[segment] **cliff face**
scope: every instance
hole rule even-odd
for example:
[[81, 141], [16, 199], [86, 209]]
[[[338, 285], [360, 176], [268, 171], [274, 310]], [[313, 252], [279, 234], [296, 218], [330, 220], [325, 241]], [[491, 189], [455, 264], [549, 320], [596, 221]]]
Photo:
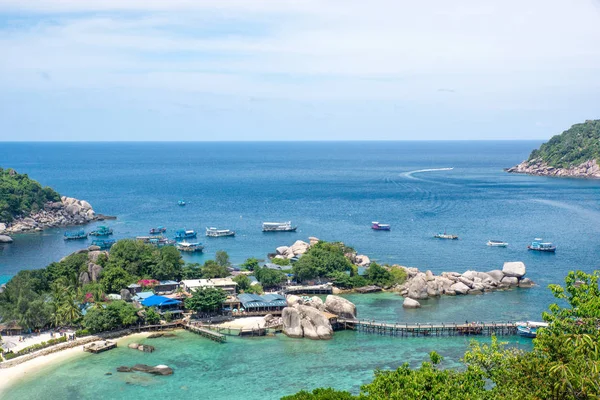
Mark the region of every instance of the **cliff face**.
[[600, 171], [598, 163], [600, 159], [600, 120], [589, 120], [580, 124], [576, 124], [561, 134], [553, 137], [547, 142], [541, 145], [539, 149], [534, 150], [527, 160], [511, 168], [505, 170], [510, 173], [519, 173], [544, 176], [565, 177], [600, 178]]
[[596, 160], [590, 160], [576, 166], [565, 168], [557, 168], [549, 165], [541, 159], [534, 159], [525, 161], [511, 168], [506, 169], [507, 172], [512, 173], [517, 173], [533, 175], [559, 177], [570, 177], [593, 178], [600, 179], [600, 167]]

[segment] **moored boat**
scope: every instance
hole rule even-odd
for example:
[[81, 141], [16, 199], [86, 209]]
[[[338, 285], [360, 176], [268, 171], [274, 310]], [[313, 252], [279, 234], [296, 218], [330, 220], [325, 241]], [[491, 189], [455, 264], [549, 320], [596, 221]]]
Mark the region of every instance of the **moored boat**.
[[182, 200], [179, 200], [178, 203], [179, 206], [185, 206], [186, 204], [186, 202]]
[[65, 232], [64, 235], [64, 240], [73, 240], [86, 239], [89, 235], [83, 231], [85, 230], [78, 230], [80, 231], [75, 231]]
[[286, 221], [288, 222], [263, 222], [262, 227], [262, 231], [265, 232], [292, 232], [296, 231], [297, 227], [292, 225], [291, 221]]
[[376, 230], [389, 231], [391, 230], [391, 226], [388, 224], [383, 224], [376, 221], [373, 221], [372, 224], [371, 229]]
[[206, 236], [209, 237], [222, 237], [235, 236], [235, 231], [234, 231], [227, 229], [218, 229], [214, 227], [207, 227], [206, 230]]
[[434, 238], [442, 239], [457, 240], [459, 236], [451, 234], [447, 234], [446, 232], [443, 233], [439, 233], [435, 235], [434, 234]]
[[556, 250], [556, 246], [554, 245], [550, 242], [543, 242], [541, 238], [536, 238], [528, 247], [529, 250], [544, 252], [550, 252], [554, 253]]
[[157, 228], [151, 228], [149, 232], [149, 234], [151, 234], [152, 235], [165, 233], [167, 229], [166, 228], [162, 226], [158, 226]]
[[526, 323], [518, 323], [517, 328], [517, 334], [524, 337], [533, 338], [537, 337], [537, 331], [539, 328], [543, 328], [548, 326], [548, 324], [544, 322], [527, 321]]
[[176, 244], [176, 248], [181, 251], [188, 252], [202, 252], [204, 248], [202, 244], [198, 242], [192, 243], [184, 241]]
[[169, 239], [161, 235], [162, 236], [142, 236], [136, 237], [136, 240], [140, 241], [147, 244], [150, 244], [157, 247], [161, 247], [169, 245], [173, 245], [177, 242], [174, 240]]
[[488, 240], [487, 245], [493, 247], [507, 247], [508, 245], [508, 243], [503, 241], [497, 240]]
[[103, 249], [108, 249], [117, 242], [113, 239], [97, 239], [92, 241], [91, 245], [100, 247], [100, 249], [105, 250]]
[[89, 231], [89, 235], [94, 236], [108, 236], [113, 234], [113, 230], [110, 228], [106, 226], [98, 226], [96, 229], [90, 232]]
[[181, 240], [191, 238], [196, 238], [197, 234], [195, 230], [179, 230], [175, 232], [175, 239], [177, 240]]

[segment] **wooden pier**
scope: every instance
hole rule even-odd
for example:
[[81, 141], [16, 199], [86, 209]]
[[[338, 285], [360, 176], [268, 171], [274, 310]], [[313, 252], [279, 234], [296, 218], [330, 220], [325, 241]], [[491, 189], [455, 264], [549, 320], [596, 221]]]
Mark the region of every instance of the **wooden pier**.
[[101, 341], [99, 342], [93, 342], [87, 345], [83, 346], [84, 351], [96, 354], [99, 353], [116, 348], [117, 347], [117, 343], [112, 341]]
[[195, 333], [212, 340], [223, 344], [226, 340], [226, 336], [220, 333], [192, 324], [182, 324], [183, 328], [187, 330]]
[[342, 330], [346, 329], [360, 331], [365, 333], [404, 337], [427, 336], [447, 336], [480, 335], [489, 336], [494, 335], [498, 336], [517, 335], [517, 324], [513, 322], [466, 323], [462, 324], [453, 323], [429, 324], [403, 324], [354, 319], [337, 318], [334, 328], [337, 330]]
[[332, 294], [332, 286], [328, 285], [312, 285], [310, 286], [289, 286], [284, 289], [285, 294]]

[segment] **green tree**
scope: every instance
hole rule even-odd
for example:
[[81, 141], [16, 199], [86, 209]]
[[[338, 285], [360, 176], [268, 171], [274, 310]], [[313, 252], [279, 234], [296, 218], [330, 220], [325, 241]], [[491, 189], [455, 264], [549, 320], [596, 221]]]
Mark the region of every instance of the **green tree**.
[[136, 278], [130, 274], [125, 270], [121, 268], [111, 265], [103, 270], [100, 275], [100, 281], [102, 288], [105, 293], [119, 293], [121, 289], [126, 288], [130, 284], [136, 282]]
[[174, 246], [164, 246], [159, 251], [159, 257], [157, 263], [151, 265], [149, 275], [151, 278], [159, 280], [174, 280], [179, 281], [182, 277], [182, 269], [184, 262], [179, 251]]
[[291, 263], [289, 259], [281, 258], [274, 258], [270, 260], [272, 263], [281, 266], [289, 266]]
[[268, 267], [259, 267], [254, 269], [254, 275], [263, 287], [268, 288], [272, 288], [281, 286], [287, 279], [286, 274], [281, 271], [267, 268]]
[[156, 311], [154, 308], [146, 308], [145, 319], [145, 323], [149, 325], [155, 325], [159, 323], [160, 323], [160, 316]]
[[202, 278], [202, 270], [200, 264], [196, 263], [188, 263], [183, 267], [182, 272], [182, 279], [185, 280], [194, 279], [198, 279]]
[[246, 292], [251, 285], [251, 281], [247, 275], [243, 274], [240, 274], [233, 278], [233, 281], [237, 283], [237, 288], [238, 292]]
[[372, 262], [366, 270], [364, 275], [367, 281], [371, 284], [386, 288], [392, 286], [394, 282], [394, 279], [392, 275], [388, 270], [376, 263]]
[[226, 267], [223, 266], [212, 260], [207, 260], [202, 268], [202, 278], [224, 278], [229, 276], [229, 272]]
[[255, 268], [259, 266], [259, 260], [255, 258], [247, 258], [245, 262], [240, 265], [243, 269], [246, 269], [250, 271], [254, 271]]
[[309, 249], [293, 266], [293, 271], [297, 280], [301, 281], [308, 280], [320, 277], [328, 277], [337, 271], [352, 271], [353, 265], [348, 259], [345, 254], [351, 249], [341, 243], [331, 243], [320, 241], [313, 245]]
[[192, 293], [192, 296], [184, 301], [186, 309], [192, 310], [198, 312], [215, 312], [220, 310], [224, 301], [226, 300], [227, 296], [226, 292], [219, 288], [206, 287], [204, 288], [199, 288]]
[[225, 251], [221, 250], [220, 250], [216, 252], [215, 257], [215, 261], [218, 265], [222, 267], [227, 268], [231, 267], [231, 262], [230, 264], [229, 256]]

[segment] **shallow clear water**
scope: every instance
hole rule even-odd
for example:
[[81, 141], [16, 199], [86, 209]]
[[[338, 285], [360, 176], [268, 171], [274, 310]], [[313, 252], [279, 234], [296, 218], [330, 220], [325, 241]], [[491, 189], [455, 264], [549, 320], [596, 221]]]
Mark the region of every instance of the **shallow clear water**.
[[[120, 399], [152, 396], [156, 398], [179, 396], [208, 399], [273, 399], [305, 389], [327, 386], [358, 392], [360, 385], [372, 381], [374, 369], [394, 369], [407, 362], [414, 366], [428, 360], [428, 353], [433, 350], [440, 352], [445, 358], [443, 367], [458, 367], [471, 337], [419, 338], [397, 338], [346, 331], [336, 333], [334, 339], [329, 341], [314, 341], [288, 338], [283, 335], [259, 338], [241, 338], [229, 337], [226, 344], [218, 344], [188, 332], [178, 332], [176, 338], [142, 339], [128, 339], [126, 343], [134, 342], [153, 344], [158, 350], [149, 354], [126, 348], [125, 344], [114, 350], [96, 355], [83, 354], [63, 364], [47, 368], [34, 377], [23, 381], [6, 395], [6, 399], [42, 398], [52, 392], [52, 398], [71, 399]], [[401, 302], [395, 294], [355, 296], [360, 314], [365, 315], [371, 311], [376, 318], [388, 316], [382, 307], [401, 313]], [[174, 369], [174, 376], [157, 377], [139, 373], [116, 373], [116, 366], [131, 366], [137, 363], [153, 365], [166, 364]], [[531, 340], [518, 337], [509, 337], [501, 339], [526, 350], [531, 347]], [[422, 319], [412, 312], [413, 320]], [[105, 376], [108, 371], [114, 375]]]
[[[235, 238], [205, 240], [206, 255], [185, 256], [187, 260], [202, 262], [219, 250], [226, 250], [237, 264], [250, 256], [262, 258], [277, 247], [312, 235], [327, 240], [341, 240], [378, 261], [440, 271], [488, 270], [502, 267], [503, 262], [521, 260], [527, 265], [527, 275], [540, 285], [532, 289], [425, 301], [419, 310], [402, 310], [400, 298], [394, 294], [349, 295], [359, 306], [359, 317], [401, 322], [446, 322], [538, 319], [553, 299], [546, 285], [561, 282], [568, 270], [578, 268], [589, 272], [598, 267], [600, 223], [600, 181], [544, 178], [507, 174], [501, 169], [523, 161], [539, 142], [351, 142], [345, 143], [2, 143], [1, 167], [12, 167], [67, 195], [90, 201], [97, 212], [117, 215], [119, 220], [109, 222], [119, 238], [146, 234], [148, 228], [163, 224], [172, 230], [185, 227], [202, 231], [208, 225], [238, 230]], [[183, 333], [179, 339], [161, 344], [165, 349], [149, 356], [120, 349], [95, 357], [89, 356], [47, 372], [44, 377], [17, 388], [14, 397], [42, 393], [47, 384], [64, 398], [91, 398], [93, 393], [116, 397], [184, 392], [183, 386], [212, 398], [232, 398], [230, 390], [237, 389], [247, 398], [274, 398], [297, 389], [328, 385], [352, 390], [371, 378], [373, 368], [397, 367], [405, 360], [420, 363], [433, 348], [455, 361], [465, 351], [467, 341], [461, 338], [394, 339], [344, 332], [327, 342], [294, 341], [283, 337], [232, 341], [222, 346]], [[40, 268], [87, 244], [83, 242], [63, 242], [61, 228], [37, 234], [17, 235], [13, 244], [0, 246], [0, 282], [23, 268]], [[143, 362], [142, 358], [175, 366], [174, 377], [145, 378], [143, 384], [125, 385], [123, 375], [103, 376], [117, 365]], [[264, 234], [259, 230], [262, 220], [291, 220], [300, 227], [296, 233]], [[537, 236], [557, 243], [557, 254], [528, 253], [525, 246]], [[443, 230], [460, 235], [459, 241], [433, 240], [432, 235]], [[393, 224], [391, 232], [374, 232], [369, 227], [372, 220]], [[486, 247], [487, 239], [501, 239], [511, 243], [507, 249]], [[180, 198], [189, 202], [184, 208], [176, 205]], [[418, 171], [452, 167], [450, 171]]]

